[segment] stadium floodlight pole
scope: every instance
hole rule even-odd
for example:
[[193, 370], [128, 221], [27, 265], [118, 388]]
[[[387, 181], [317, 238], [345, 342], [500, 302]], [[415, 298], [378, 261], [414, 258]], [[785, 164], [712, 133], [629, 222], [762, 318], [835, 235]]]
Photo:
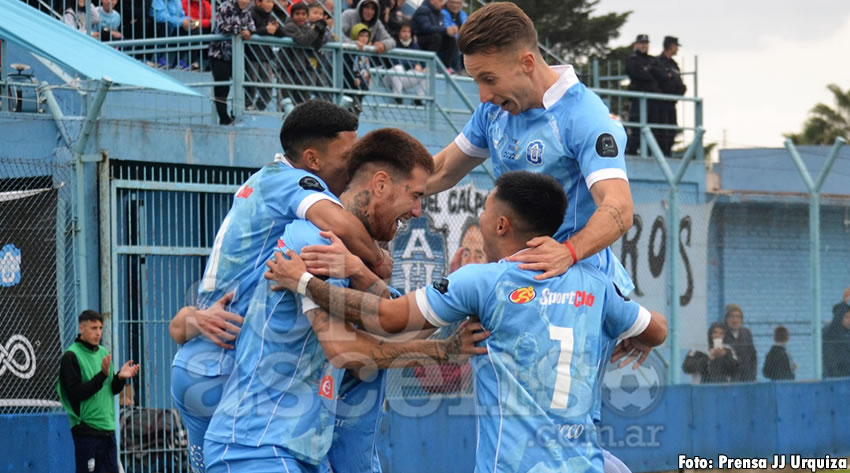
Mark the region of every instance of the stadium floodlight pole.
[[680, 226], [679, 217], [678, 187], [690, 162], [696, 154], [697, 149], [704, 133], [704, 128], [697, 128], [694, 139], [686, 151], [679, 166], [674, 175], [649, 127], [645, 125], [642, 129], [642, 135], [659, 166], [669, 186], [669, 204], [668, 211], [669, 229], [667, 245], [670, 253], [668, 272], [668, 290], [669, 316], [670, 324], [669, 335], [671, 354], [667, 378], [669, 384], [678, 384], [680, 380], [680, 363], [679, 334], [680, 330], [678, 276], [679, 253], [678, 255]]
[[813, 343], [812, 347], [813, 351], [815, 378], [821, 380], [823, 375], [822, 342], [822, 327], [820, 295], [821, 291], [820, 268], [820, 203], [819, 194], [826, 177], [835, 161], [842, 146], [846, 141], [842, 137], [838, 137], [835, 142], [817, 179], [813, 181], [811, 176], [791, 139], [787, 138], [785, 142], [785, 146], [797, 168], [809, 192], [809, 220], [810, 254], [811, 303]]

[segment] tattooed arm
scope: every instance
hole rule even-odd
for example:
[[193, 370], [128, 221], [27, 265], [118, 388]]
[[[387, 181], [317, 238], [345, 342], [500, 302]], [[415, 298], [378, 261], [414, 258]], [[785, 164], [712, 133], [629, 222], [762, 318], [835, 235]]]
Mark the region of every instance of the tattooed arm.
[[486, 347], [476, 347], [475, 343], [486, 338], [490, 332], [483, 331], [480, 322], [471, 320], [464, 322], [451, 337], [443, 340], [414, 340], [401, 342], [382, 338], [353, 328], [351, 324], [330, 315], [323, 309], [317, 308], [306, 312], [311, 324], [328, 359], [335, 368], [352, 369], [358, 371], [362, 368], [382, 369], [403, 367], [411, 364], [459, 362], [469, 356], [486, 353]]

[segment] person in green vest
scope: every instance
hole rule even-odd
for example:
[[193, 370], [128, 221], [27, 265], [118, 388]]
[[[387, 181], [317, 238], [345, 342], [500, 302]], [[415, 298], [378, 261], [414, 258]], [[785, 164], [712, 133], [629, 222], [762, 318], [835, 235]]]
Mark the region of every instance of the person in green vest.
[[113, 396], [121, 392], [127, 380], [139, 373], [139, 366], [129, 359], [114, 376], [111, 370], [111, 355], [100, 344], [103, 328], [103, 316], [94, 310], [84, 310], [78, 318], [80, 334], [64, 354], [61, 360], [57, 390], [61, 402], [69, 416], [71, 431], [75, 446], [76, 473], [115, 473], [119, 472], [115, 436], [115, 414]]

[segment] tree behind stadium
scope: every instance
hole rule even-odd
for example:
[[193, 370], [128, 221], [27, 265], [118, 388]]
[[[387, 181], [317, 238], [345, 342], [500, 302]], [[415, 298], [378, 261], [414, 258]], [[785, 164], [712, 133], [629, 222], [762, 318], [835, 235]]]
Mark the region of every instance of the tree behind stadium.
[[796, 144], [825, 145], [832, 145], [838, 136], [850, 141], [850, 87], [845, 91], [835, 84], [831, 84], [827, 87], [833, 95], [836, 107], [832, 108], [825, 104], [819, 103], [810, 110], [810, 116], [803, 126], [803, 130], [797, 134], [790, 134], [784, 135], [792, 140]]
[[617, 13], [610, 13], [594, 16], [593, 12], [599, 0], [513, 0], [533, 21], [538, 33], [540, 43], [547, 47], [570, 63], [584, 63], [589, 58], [594, 57], [602, 59], [608, 57], [612, 50], [609, 46], [610, 41], [618, 37], [620, 28], [625, 24], [631, 12]]

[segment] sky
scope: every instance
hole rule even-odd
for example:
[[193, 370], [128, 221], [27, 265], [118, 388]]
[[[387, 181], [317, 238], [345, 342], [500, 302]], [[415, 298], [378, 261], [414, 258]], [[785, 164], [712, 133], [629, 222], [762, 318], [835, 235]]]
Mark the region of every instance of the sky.
[[[629, 45], [639, 33], [650, 35], [650, 54], [659, 54], [664, 35], [677, 36], [682, 46], [676, 59], [683, 71], [693, 70], [694, 56], [698, 56], [698, 95], [704, 99], [705, 143], [716, 142], [726, 148], [783, 147], [783, 133], [800, 131], [810, 108], [820, 101], [834, 107], [832, 95], [825, 87], [834, 82], [845, 90], [850, 88], [850, 0], [600, 0], [594, 13], [633, 11], [618, 38], [612, 41], [611, 46]], [[693, 110], [689, 109], [684, 112], [686, 125], [693, 125]], [[686, 81], [691, 96], [694, 85]], [[680, 106], [679, 112], [681, 124], [683, 112]]]

